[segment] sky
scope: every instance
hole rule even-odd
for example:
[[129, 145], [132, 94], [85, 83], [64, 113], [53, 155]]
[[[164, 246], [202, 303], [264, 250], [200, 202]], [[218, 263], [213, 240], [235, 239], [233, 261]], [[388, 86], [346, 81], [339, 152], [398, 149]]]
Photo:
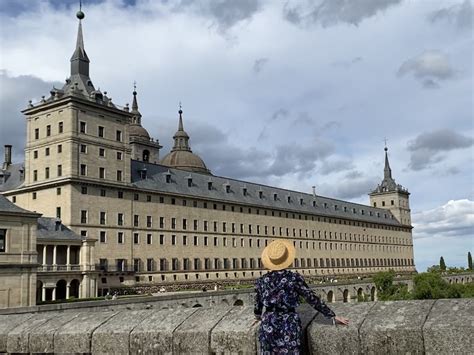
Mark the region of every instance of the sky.
[[[268, 1], [246, 0], [83, 0], [83, 27], [85, 48], [90, 59], [90, 75], [93, 82], [119, 105], [131, 104], [133, 84], [136, 80], [142, 123], [163, 146], [162, 156], [170, 150], [177, 126], [179, 102], [182, 102], [184, 123], [193, 151], [201, 156], [214, 174], [307, 192], [314, 186], [319, 195], [368, 204], [368, 194], [383, 179], [384, 147], [386, 139], [393, 177], [410, 191], [415, 260], [418, 271], [423, 271], [443, 256], [448, 266], [467, 266], [467, 251], [474, 252], [474, 148], [473, 87], [473, 0], [308, 0]], [[0, 8], [0, 144], [14, 144], [14, 161], [22, 161], [25, 141], [25, 121], [20, 112], [30, 100], [38, 101], [54, 87], [60, 88], [69, 74], [69, 60], [76, 44], [78, 0], [1, 0]]]

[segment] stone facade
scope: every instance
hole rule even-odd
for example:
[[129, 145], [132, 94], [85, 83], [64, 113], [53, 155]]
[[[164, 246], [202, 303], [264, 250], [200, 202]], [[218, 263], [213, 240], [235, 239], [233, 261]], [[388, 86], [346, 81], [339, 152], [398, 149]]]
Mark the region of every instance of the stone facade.
[[[143, 127], [134, 91], [132, 111], [126, 106], [120, 109], [106, 94], [95, 89], [89, 76], [89, 61], [85, 52], [80, 23], [76, 48], [71, 62], [71, 75], [62, 89], [54, 89], [50, 96], [24, 110], [27, 122], [27, 142], [25, 153], [24, 180], [17, 177], [18, 185], [4, 183], [3, 194], [19, 206], [58, 218], [80, 236], [97, 239], [93, 261], [102, 272], [98, 288], [105, 289], [125, 285], [231, 279], [236, 280], [256, 278], [264, 273], [259, 258], [264, 247], [275, 238], [291, 239], [298, 251], [292, 268], [310, 276], [357, 275], [392, 269], [401, 272], [415, 272], [407, 190], [379, 189], [370, 196], [373, 207], [211, 175], [202, 159], [190, 151], [188, 134], [184, 131], [181, 110], [173, 151], [158, 164], [160, 144], [151, 138]], [[8, 169], [3, 172], [13, 179]]]
[[36, 288], [36, 270], [37, 264], [36, 241], [36, 221], [39, 215], [25, 210], [18, 207], [0, 195], [0, 308], [19, 307], [32, 306], [36, 304], [35, 292]]

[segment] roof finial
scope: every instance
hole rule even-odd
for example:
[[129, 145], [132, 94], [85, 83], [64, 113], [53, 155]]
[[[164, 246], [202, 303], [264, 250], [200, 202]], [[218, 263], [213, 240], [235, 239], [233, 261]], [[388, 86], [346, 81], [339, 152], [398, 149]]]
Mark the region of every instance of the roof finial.
[[132, 112], [136, 114], [141, 117], [139, 117], [138, 118], [139, 124], [141, 123], [139, 118], [142, 117], [141, 116], [138, 109], [137, 95], [136, 86], [136, 81], [134, 81], [133, 85], [134, 89], [133, 94], [132, 108]]
[[179, 112], [178, 110], [179, 116], [179, 124], [178, 131], [184, 131], [182, 116], [183, 111], [182, 108], [182, 104], [180, 100], [179, 105]]
[[384, 140], [385, 146], [384, 150], [387, 152], [388, 151], [387, 144], [387, 139], [385, 136]]
[[387, 179], [392, 179], [391, 170], [389, 163], [388, 156], [387, 138], [385, 138], [384, 141], [385, 141], [385, 145], [384, 149], [385, 153], [385, 159], [384, 174], [384, 178]]
[[85, 15], [82, 11], [82, 0], [79, 0], [79, 10], [76, 14], [76, 17], [80, 20], [84, 19]]

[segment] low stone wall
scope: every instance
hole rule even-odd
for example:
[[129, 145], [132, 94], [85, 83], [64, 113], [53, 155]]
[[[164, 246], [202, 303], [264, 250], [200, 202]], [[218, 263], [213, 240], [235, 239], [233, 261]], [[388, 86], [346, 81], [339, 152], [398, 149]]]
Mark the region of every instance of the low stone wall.
[[[254, 319], [252, 307], [222, 306], [190, 308], [125, 310], [83, 311], [20, 313], [0, 315], [0, 352], [19, 353], [32, 352], [137, 354], [142, 353], [195, 354], [255, 354], [258, 348], [257, 333], [259, 325], [252, 325]], [[337, 314], [347, 317], [351, 322], [349, 326], [334, 326], [326, 319], [306, 305], [299, 308], [304, 330], [306, 351], [313, 354], [332, 354], [339, 353], [362, 354], [404, 353], [455, 354], [472, 353], [474, 345], [474, 299], [439, 300], [359, 303], [355, 304], [338, 303], [331, 306]]]

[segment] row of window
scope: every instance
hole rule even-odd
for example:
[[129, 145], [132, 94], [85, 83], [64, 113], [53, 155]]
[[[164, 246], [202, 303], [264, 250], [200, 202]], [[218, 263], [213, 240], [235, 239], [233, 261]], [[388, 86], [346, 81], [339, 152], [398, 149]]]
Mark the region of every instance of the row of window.
[[[262, 269], [261, 258], [206, 258], [202, 259], [198, 258], [170, 258], [172, 259], [161, 258], [157, 261], [153, 258], [147, 258], [145, 266], [140, 257], [133, 259], [133, 268], [128, 268], [126, 259], [115, 259], [116, 265], [110, 269], [108, 263], [108, 259], [99, 259], [98, 269], [105, 271], [123, 271], [146, 272], [162, 271], [217, 270]], [[413, 259], [387, 258], [295, 258], [291, 268], [347, 268], [370, 267], [393, 267], [414, 266]]]
[[[51, 176], [51, 172], [50, 167], [45, 167], [44, 172], [44, 177], [45, 179], [49, 179]], [[60, 163], [56, 168], [56, 177], [61, 177], [62, 175], [62, 166]], [[34, 171], [33, 169], [33, 181], [37, 182], [39, 178], [38, 171], [36, 168]], [[37, 195], [33, 195], [33, 199], [35, 199]]]
[[[88, 154], [89, 152], [89, 146], [86, 144], [80, 144], [80, 153], [83, 154]], [[106, 150], [105, 148], [99, 147], [98, 150], [98, 156], [104, 158], [106, 157]], [[118, 160], [123, 160], [123, 152], [119, 151], [115, 151], [115, 158]]]
[[[88, 129], [87, 122], [83, 121], [80, 121], [80, 125], [79, 129], [80, 133], [84, 134], [88, 134]], [[105, 127], [101, 126], [97, 126], [97, 136], [101, 138], [105, 138], [106, 132]], [[121, 142], [122, 142], [123, 138], [122, 130], [115, 130], [115, 140]], [[47, 124], [45, 131], [46, 137], [50, 137], [52, 134], [52, 126]], [[62, 121], [58, 123], [58, 134], [64, 133], [64, 124]], [[34, 132], [35, 138], [36, 140], [40, 139], [40, 129], [36, 128]]]
[[[223, 233], [254, 235], [279, 236], [309, 238], [310, 233], [313, 239], [323, 239], [366, 242], [374, 243], [405, 244], [411, 243], [407, 238], [384, 236], [365, 235], [339, 232], [302, 229], [283, 227], [252, 225], [241, 224], [212, 221], [210, 222], [206, 220], [202, 221], [202, 228], [200, 228], [199, 220], [195, 219], [192, 222], [192, 231]], [[132, 223], [134, 227], [152, 228], [157, 227], [164, 230], [167, 227], [172, 230], [177, 230], [177, 219], [173, 217], [169, 219], [169, 226], [166, 222], [165, 217], [159, 217], [157, 226], [154, 225], [152, 216], [146, 216], [145, 223], [141, 223], [140, 215], [134, 214]], [[101, 225], [112, 225], [107, 219], [107, 213], [100, 210], [98, 222]], [[80, 223], [85, 224], [90, 223], [89, 218], [88, 210], [81, 210]], [[124, 213], [117, 213], [117, 218], [116, 222], [117, 226], [126, 226]], [[180, 228], [182, 231], [191, 230], [187, 218], [182, 218]]]
[[[106, 179], [107, 177], [106, 171], [105, 167], [99, 167], [98, 170], [98, 177], [101, 179]], [[80, 164], [80, 175], [83, 176], [87, 176], [88, 174], [88, 168], [86, 164]], [[115, 174], [116, 181], [120, 181], [119, 182], [123, 181], [123, 174], [122, 170], [116, 170], [116, 176]], [[81, 191], [86, 191], [81, 193], [87, 193], [87, 187]]]
[[[255, 247], [260, 248], [268, 245], [268, 240], [254, 239], [250, 238], [226, 237], [193, 236], [181, 235], [183, 236], [172, 235], [167, 238], [164, 234], [155, 236], [149, 232], [146, 236], [146, 244], [149, 245], [156, 243], [160, 245], [165, 245], [178, 246], [176, 245], [185, 246], [191, 245], [196, 246], [209, 246], [211, 242], [213, 246], [217, 247], [221, 245], [225, 247], [229, 246], [236, 247], [247, 247], [251, 248]], [[404, 251], [404, 246], [362, 244], [323, 242], [293, 241], [295, 248], [310, 250], [311, 246], [313, 250], [318, 250], [363, 251], [398, 252]], [[108, 242], [108, 235], [106, 231], [99, 231], [99, 242], [104, 244]], [[117, 233], [117, 244], [126, 244], [125, 234], [122, 230]], [[133, 244], [137, 245], [141, 243], [140, 233], [133, 233]], [[158, 236], [158, 240], [153, 240], [157, 238]]]

